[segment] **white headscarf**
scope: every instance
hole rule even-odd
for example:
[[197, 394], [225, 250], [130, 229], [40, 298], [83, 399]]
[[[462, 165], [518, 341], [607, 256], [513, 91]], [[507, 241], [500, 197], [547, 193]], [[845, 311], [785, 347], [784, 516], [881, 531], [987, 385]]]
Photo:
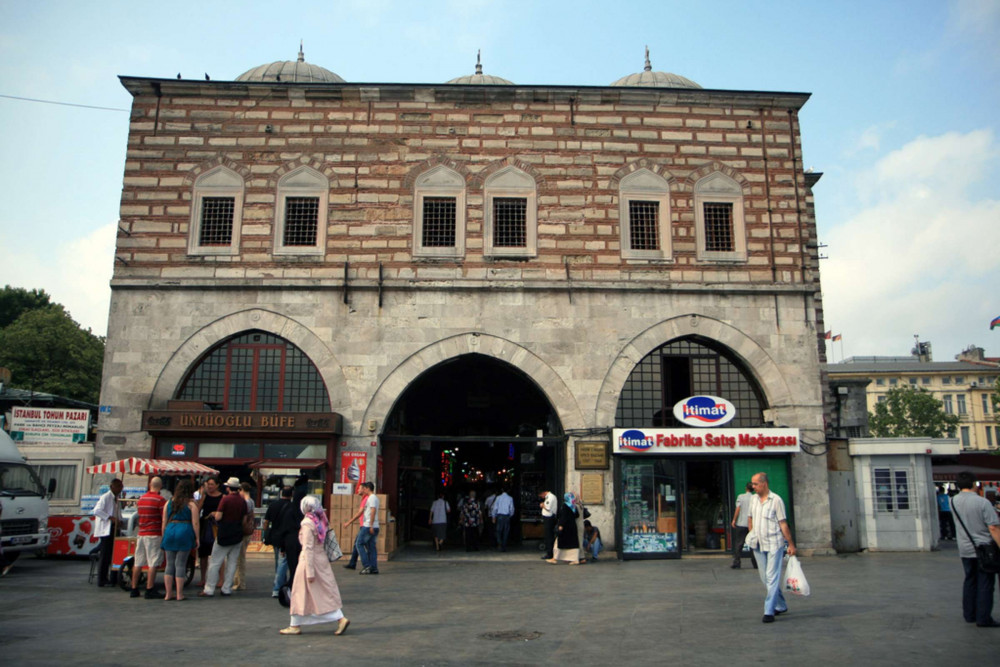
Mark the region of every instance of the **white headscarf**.
[[314, 524], [316, 528], [319, 541], [323, 543], [328, 529], [328, 520], [323, 509], [320, 499], [312, 495], [305, 495], [300, 503], [300, 508], [305, 518], [310, 519]]

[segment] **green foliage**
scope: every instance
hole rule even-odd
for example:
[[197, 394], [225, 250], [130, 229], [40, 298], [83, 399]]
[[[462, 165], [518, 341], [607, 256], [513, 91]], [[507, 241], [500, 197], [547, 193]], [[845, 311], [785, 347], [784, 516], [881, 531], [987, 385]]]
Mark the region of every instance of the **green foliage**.
[[42, 290], [34, 289], [30, 291], [22, 288], [16, 288], [6, 285], [0, 292], [0, 329], [7, 327], [15, 321], [25, 312], [51, 306], [50, 296]]
[[[11, 369], [13, 386], [94, 403], [98, 403], [104, 351], [104, 340], [79, 326], [61, 305], [54, 304], [25, 311], [12, 323], [0, 330], [0, 366]], [[43, 293], [34, 292], [47, 300]]]
[[910, 386], [903, 386], [887, 391], [886, 400], [876, 404], [875, 411], [869, 414], [869, 425], [873, 437], [946, 437], [959, 423], [958, 416], [946, 414], [942, 403], [924, 389]]
[[[994, 390], [990, 398], [991, 398], [992, 408], [994, 416], [994, 420], [1000, 425], [1000, 413], [997, 412], [1000, 410], [1000, 377], [998, 377], [995, 382], [994, 386]], [[999, 447], [1000, 443], [997, 443]]]

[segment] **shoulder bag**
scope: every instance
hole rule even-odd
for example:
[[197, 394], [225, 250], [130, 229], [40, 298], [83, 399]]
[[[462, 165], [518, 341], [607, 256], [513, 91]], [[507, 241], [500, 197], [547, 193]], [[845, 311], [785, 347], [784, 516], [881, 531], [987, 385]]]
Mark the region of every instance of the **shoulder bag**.
[[1000, 573], [1000, 548], [992, 538], [985, 544], [976, 544], [961, 518], [960, 514], [953, 505], [953, 513], [959, 522], [973, 546], [975, 550], [979, 568], [984, 572], [989, 573]]
[[335, 532], [332, 527], [329, 527], [324, 540], [323, 547], [329, 561], [333, 562], [341, 558], [344, 555], [337, 540]]

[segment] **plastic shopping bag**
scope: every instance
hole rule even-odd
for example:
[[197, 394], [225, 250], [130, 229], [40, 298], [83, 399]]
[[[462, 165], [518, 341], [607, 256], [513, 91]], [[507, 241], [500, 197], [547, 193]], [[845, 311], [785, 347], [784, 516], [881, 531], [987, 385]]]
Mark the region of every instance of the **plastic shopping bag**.
[[789, 556], [786, 567], [784, 581], [784, 590], [795, 595], [806, 596], [810, 596], [810, 588], [802, 570], [801, 564], [796, 556]]

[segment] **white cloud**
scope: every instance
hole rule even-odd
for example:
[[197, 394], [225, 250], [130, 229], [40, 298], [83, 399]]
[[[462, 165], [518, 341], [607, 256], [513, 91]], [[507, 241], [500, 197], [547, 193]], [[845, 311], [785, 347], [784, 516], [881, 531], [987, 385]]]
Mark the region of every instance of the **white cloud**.
[[854, 140], [853, 144], [844, 151], [846, 155], [851, 156], [868, 151], [880, 152], [882, 137], [887, 130], [894, 128], [895, 124], [894, 121], [868, 127]]
[[976, 195], [976, 185], [995, 174], [1000, 157], [996, 140], [991, 131], [979, 130], [967, 133], [949, 133], [934, 137], [919, 137], [881, 159], [856, 179], [856, 186], [866, 207], [824, 235], [831, 257], [822, 264], [826, 327], [842, 333], [853, 349], [848, 354], [906, 354], [913, 333], [935, 343], [938, 359], [949, 359], [968, 343], [987, 340], [990, 308], [1000, 311], [995, 295], [1000, 276], [996, 250], [1000, 245], [1000, 200], [993, 185], [987, 195]]
[[78, 323], [98, 335], [106, 334], [110, 297], [110, 281], [112, 273], [117, 223], [111, 223], [95, 230], [85, 236], [65, 241], [50, 248], [41, 248], [25, 244], [10, 243], [5, 239], [0, 246], [0, 283], [28, 289], [44, 289], [56, 303], [61, 303]]

